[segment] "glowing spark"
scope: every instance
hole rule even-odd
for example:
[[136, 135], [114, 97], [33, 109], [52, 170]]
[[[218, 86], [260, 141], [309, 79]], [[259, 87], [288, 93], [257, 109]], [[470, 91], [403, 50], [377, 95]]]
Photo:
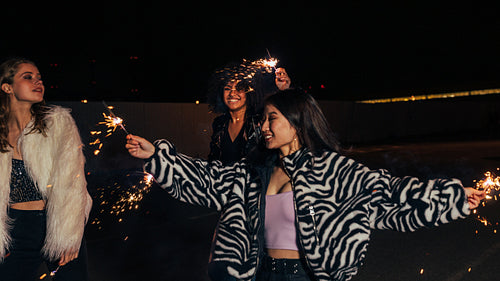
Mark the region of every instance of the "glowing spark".
[[491, 223], [485, 218], [478, 216], [478, 218], [477, 218], [480, 222], [486, 226], [491, 225]]
[[250, 61], [245, 59], [242, 60], [242, 63], [237, 66], [233, 66], [218, 70], [216, 72], [219, 77], [219, 79], [227, 81], [234, 81], [243, 80], [250, 81], [254, 78], [256, 74], [261, 73], [272, 73], [276, 71], [276, 67], [278, 60], [270, 56], [266, 59], [259, 59], [254, 61]]
[[268, 66], [266, 67], [271, 67], [275, 68], [278, 62], [278, 60], [274, 58], [270, 58], [272, 59], [265, 60], [263, 61], [263, 65]]
[[[122, 223], [124, 220], [124, 216], [127, 212], [139, 210], [141, 201], [145, 198], [145, 195], [149, 192], [154, 180], [153, 176], [150, 174], [142, 172], [134, 172], [125, 176], [131, 179], [127, 180], [137, 182], [131, 186], [123, 186], [117, 183], [111, 186], [98, 188], [99, 193], [94, 198], [95, 206], [99, 206], [100, 210], [99, 213], [104, 215], [109, 214], [117, 217], [117, 222]], [[91, 224], [101, 229], [101, 220], [95, 217]]]
[[[500, 178], [493, 173], [488, 171], [484, 173], [484, 178], [476, 182], [476, 189], [484, 191], [486, 195], [484, 200], [480, 204], [476, 211], [475, 209], [473, 212], [476, 216], [476, 218], [480, 223], [486, 227], [490, 227], [499, 224], [494, 220], [498, 220], [498, 216], [493, 215], [494, 218], [491, 217], [491, 212], [486, 205], [498, 201], [498, 196], [500, 189]], [[489, 212], [488, 218], [482, 213]], [[496, 228], [492, 231], [496, 233]]]
[[482, 182], [481, 184], [483, 188], [495, 188], [499, 186], [499, 177], [495, 177], [495, 175], [489, 171], [484, 174], [486, 177]]
[[264, 60], [264, 65], [268, 67], [272, 67], [276, 72], [276, 66], [278, 62], [278, 60], [272, 57], [270, 52], [269, 49], [266, 48], [266, 51], [268, 55], [268, 59], [266, 60]]
[[50, 272], [50, 276], [55, 276], [60, 267], [59, 265], [54, 271]]
[[492, 173], [488, 171], [484, 174], [485, 178], [476, 182], [476, 188], [480, 190], [484, 190], [486, 194], [486, 200], [490, 200], [492, 199], [497, 200], [497, 194], [500, 190], [500, 177], [496, 176]]
[[[112, 111], [113, 107], [109, 106], [103, 101], [104, 106], [106, 107], [110, 114], [103, 113], [104, 121], [99, 122], [98, 125], [103, 125], [107, 128], [105, 132], [106, 132], [105, 138], [111, 135], [115, 131], [118, 126], [128, 135], [129, 133], [125, 128], [123, 124], [123, 119], [115, 115]], [[102, 148], [103, 144], [100, 138], [96, 138], [96, 139], [88, 144], [93, 145], [98, 145], [98, 149], [95, 149], [93, 153], [97, 156]], [[104, 132], [102, 131], [92, 131], [89, 133], [93, 136], [99, 136]]]
[[147, 174], [146, 176], [145, 174], [144, 181], [148, 187], [151, 186], [152, 183], [154, 179], [153, 175], [149, 174]]
[[104, 125], [108, 127], [108, 130], [105, 132], [109, 133], [104, 137], [107, 137], [113, 133], [119, 125], [128, 135], [128, 133], [124, 127], [123, 124], [123, 119], [120, 118], [112, 115], [107, 115], [104, 113], [103, 112], [104, 121], [97, 123]]
[[[270, 72], [275, 68], [278, 62], [278, 60], [274, 58], [270, 58], [268, 59], [260, 59], [251, 63], [251, 65], [255, 65], [256, 67], [263, 68], [265, 71]], [[253, 77], [255, 73], [250, 73], [251, 77]]]
[[115, 127], [114, 126], [115, 130], [117, 125], [118, 126], [119, 125], [124, 131], [127, 135], [129, 134], [127, 130], [125, 128], [123, 124], [123, 119], [120, 118], [115, 115], [112, 110], [114, 108], [109, 106], [103, 101], [103, 105], [107, 108], [110, 114], [111, 118], [114, 121], [112, 122]]

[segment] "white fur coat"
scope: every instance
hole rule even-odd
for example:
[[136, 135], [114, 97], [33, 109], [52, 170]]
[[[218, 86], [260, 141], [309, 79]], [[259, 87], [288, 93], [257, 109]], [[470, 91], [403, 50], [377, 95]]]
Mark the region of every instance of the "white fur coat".
[[[80, 245], [84, 230], [92, 204], [91, 198], [87, 190], [87, 185], [84, 172], [85, 159], [82, 150], [83, 145], [76, 125], [68, 109], [57, 106], [53, 106], [46, 117], [47, 125], [47, 138], [39, 133], [26, 134], [33, 124], [28, 125], [19, 140], [22, 156], [26, 169], [36, 184], [46, 203], [47, 223], [46, 229], [47, 233], [42, 253], [51, 260], [58, 260], [66, 250], [78, 250]], [[9, 220], [7, 212], [9, 203], [10, 183], [12, 164], [12, 151], [5, 153], [0, 153], [0, 261], [3, 259], [9, 247], [11, 240], [9, 233], [10, 226], [13, 222]]]

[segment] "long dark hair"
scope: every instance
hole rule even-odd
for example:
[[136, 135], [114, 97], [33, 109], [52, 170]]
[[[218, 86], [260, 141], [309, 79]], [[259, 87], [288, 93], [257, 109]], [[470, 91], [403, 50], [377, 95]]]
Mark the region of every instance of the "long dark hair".
[[[8, 151], [11, 146], [8, 141], [9, 128], [8, 127], [8, 122], [10, 115], [10, 95], [6, 93], [0, 88], [0, 154]], [[5, 60], [0, 66], [0, 87], [5, 83], [9, 84], [13, 84], [15, 75], [18, 71], [21, 64], [25, 63], [37, 66], [34, 62], [24, 58], [15, 57]], [[31, 108], [31, 113], [34, 118], [34, 125], [28, 133], [38, 132], [46, 136], [46, 125], [45, 118], [48, 109], [45, 105], [45, 100], [39, 103], [33, 104]]]
[[341, 152], [340, 145], [328, 122], [315, 99], [309, 94], [300, 89], [288, 89], [279, 92], [266, 98], [264, 105], [272, 105], [278, 109], [295, 129], [300, 142], [302, 146], [307, 148], [316, 155], [326, 150]]

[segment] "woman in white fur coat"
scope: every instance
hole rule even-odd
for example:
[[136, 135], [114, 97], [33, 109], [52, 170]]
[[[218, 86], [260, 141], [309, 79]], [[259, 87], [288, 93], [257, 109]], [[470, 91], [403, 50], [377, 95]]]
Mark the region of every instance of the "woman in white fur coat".
[[86, 248], [83, 239], [84, 228], [91, 208], [92, 202], [87, 190], [84, 169], [85, 160], [82, 151], [82, 144], [78, 130], [68, 110], [57, 106], [46, 106], [44, 100], [44, 86], [38, 69], [32, 61], [13, 57], [0, 65], [0, 230], [0, 280], [32, 280], [42, 262], [46, 262], [49, 271], [57, 271], [55, 280], [87, 280]]

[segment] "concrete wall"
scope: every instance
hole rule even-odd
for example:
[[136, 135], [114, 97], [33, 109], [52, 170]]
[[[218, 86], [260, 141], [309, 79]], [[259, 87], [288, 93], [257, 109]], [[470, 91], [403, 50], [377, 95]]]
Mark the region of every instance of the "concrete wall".
[[[499, 128], [499, 118], [500, 103], [495, 101], [431, 100], [433, 101], [379, 104], [363, 104], [351, 102], [320, 101], [320, 105], [334, 130], [342, 143], [366, 143], [397, 138], [406, 138], [436, 135], [443, 136], [447, 135], [488, 134], [496, 135]], [[171, 140], [177, 147], [180, 152], [197, 157], [207, 157], [211, 133], [211, 122], [216, 115], [209, 113], [207, 104], [169, 103], [110, 102], [116, 115], [124, 119], [124, 124], [130, 133], [142, 136], [150, 140], [165, 138]], [[85, 144], [87, 144], [86, 151], [89, 165], [110, 168], [128, 168], [129, 156], [124, 152], [125, 133], [118, 129], [112, 136], [103, 140], [104, 144], [100, 154], [95, 157], [92, 153], [95, 147], [87, 145], [93, 140], [90, 131], [104, 128], [96, 125], [103, 120], [102, 112], [108, 113], [102, 103], [98, 102], [83, 103], [79, 102], [53, 102], [71, 108]]]

